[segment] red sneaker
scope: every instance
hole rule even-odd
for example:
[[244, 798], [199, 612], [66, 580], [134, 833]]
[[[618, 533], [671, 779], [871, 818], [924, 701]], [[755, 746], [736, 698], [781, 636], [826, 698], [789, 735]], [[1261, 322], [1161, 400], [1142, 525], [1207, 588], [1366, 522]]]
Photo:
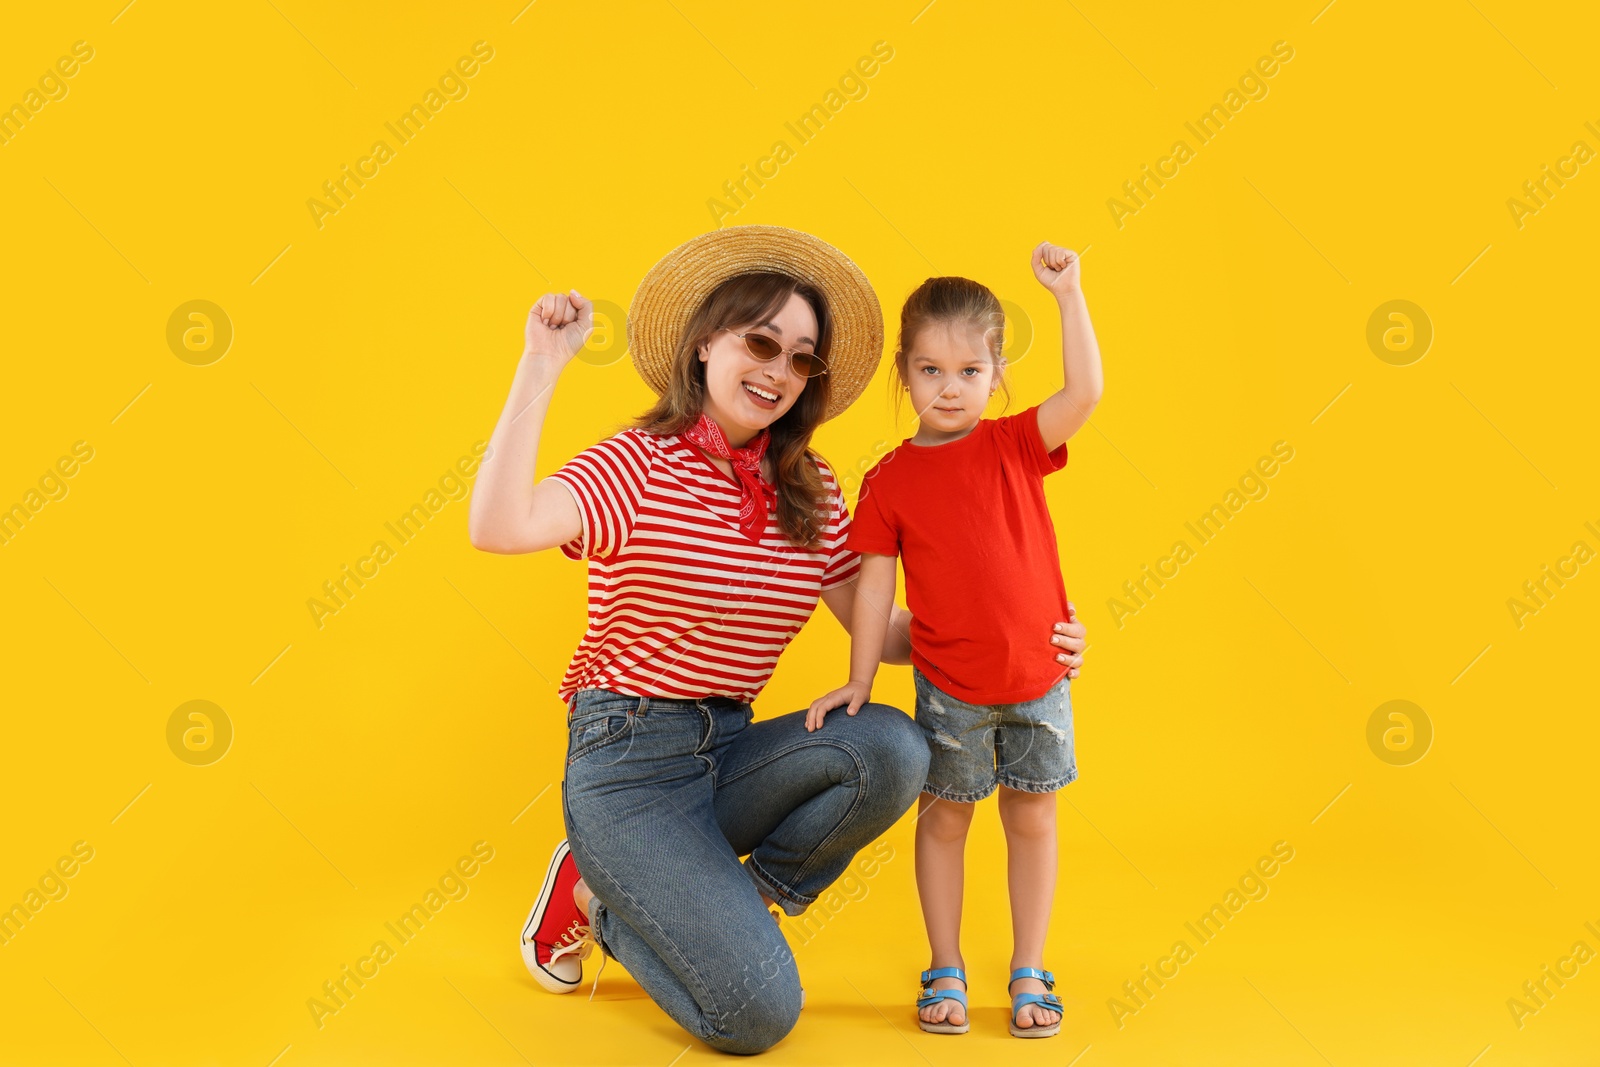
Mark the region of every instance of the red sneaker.
[[582, 963], [596, 944], [585, 916], [577, 907], [573, 897], [573, 889], [580, 876], [567, 841], [563, 838], [555, 849], [538, 896], [522, 929], [520, 947], [525, 964], [532, 975], [545, 989], [554, 993], [570, 993], [582, 983]]

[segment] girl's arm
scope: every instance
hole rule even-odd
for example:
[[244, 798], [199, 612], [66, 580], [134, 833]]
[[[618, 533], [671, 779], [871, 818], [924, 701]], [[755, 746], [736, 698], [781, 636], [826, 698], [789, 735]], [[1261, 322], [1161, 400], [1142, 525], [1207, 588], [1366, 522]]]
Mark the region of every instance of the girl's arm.
[[896, 557], [863, 552], [857, 583], [857, 590], [852, 631], [851, 681], [864, 684], [870, 692], [886, 643], [897, 590]]
[[582, 347], [592, 329], [592, 303], [573, 290], [566, 294], [545, 294], [530, 311], [525, 329], [525, 347], [507, 400], [472, 489], [468, 523], [469, 538], [474, 547], [495, 553], [510, 554], [533, 552], [561, 545], [582, 535], [582, 518], [572, 494], [558, 481], [534, 482], [538, 443], [555, 385], [564, 367]]
[[[896, 604], [893, 608], [884, 637], [879, 663], [890, 665], [909, 665], [911, 649], [909, 633], [912, 616], [908, 610]], [[821, 592], [821, 599], [847, 632], [852, 632], [855, 609], [858, 578]]]
[[1052, 451], [1070, 439], [1082, 426], [1100, 400], [1103, 390], [1103, 376], [1100, 353], [1080, 285], [1080, 266], [1078, 253], [1044, 242], [1033, 250], [1032, 265], [1037, 278], [1056, 298], [1060, 309], [1063, 353], [1063, 387], [1040, 404], [1038, 415], [1039, 429], [1046, 451]]
[[872, 686], [885, 646], [897, 586], [896, 557], [862, 552], [860, 570], [855, 581], [856, 591], [851, 620], [851, 663], [850, 682], [814, 701], [808, 710], [806, 724], [808, 731], [819, 729], [828, 710], [847, 704], [847, 714], [855, 715], [861, 706], [870, 700]]

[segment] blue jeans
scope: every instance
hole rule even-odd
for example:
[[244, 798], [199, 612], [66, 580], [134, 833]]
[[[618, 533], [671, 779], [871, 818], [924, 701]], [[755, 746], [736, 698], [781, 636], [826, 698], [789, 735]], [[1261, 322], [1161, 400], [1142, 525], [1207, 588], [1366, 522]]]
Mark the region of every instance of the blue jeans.
[[804, 730], [805, 710], [754, 723], [752, 705], [720, 696], [694, 700], [626, 696], [601, 689], [583, 689], [571, 698], [563, 812], [573, 857], [594, 898], [590, 905], [590, 928], [603, 951], [623, 964], [644, 989], [681, 1027], [720, 1051], [755, 1054], [773, 1046], [793, 1028], [801, 1005], [798, 971], [785, 939], [759, 897], [762, 892], [796, 916], [845, 871], [854, 854], [891, 826], [914, 802], [925, 780], [930, 753], [922, 734], [907, 714], [884, 704], [868, 703], [853, 717], [837, 712], [815, 733]]

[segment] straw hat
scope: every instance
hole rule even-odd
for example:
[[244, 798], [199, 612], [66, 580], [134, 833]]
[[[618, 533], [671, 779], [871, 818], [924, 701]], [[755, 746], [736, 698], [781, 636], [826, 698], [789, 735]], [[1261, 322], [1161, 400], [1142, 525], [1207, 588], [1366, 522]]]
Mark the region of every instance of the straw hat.
[[721, 229], [690, 239], [660, 259], [645, 276], [634, 295], [626, 321], [629, 349], [638, 372], [658, 396], [666, 390], [677, 343], [694, 312], [718, 284], [738, 274], [757, 271], [775, 271], [791, 275], [814, 285], [824, 295], [834, 328], [827, 362], [830, 396], [824, 420], [840, 414], [862, 393], [874, 375], [883, 353], [884, 331], [882, 312], [877, 296], [861, 270], [839, 250], [810, 234], [779, 226], [749, 225]]

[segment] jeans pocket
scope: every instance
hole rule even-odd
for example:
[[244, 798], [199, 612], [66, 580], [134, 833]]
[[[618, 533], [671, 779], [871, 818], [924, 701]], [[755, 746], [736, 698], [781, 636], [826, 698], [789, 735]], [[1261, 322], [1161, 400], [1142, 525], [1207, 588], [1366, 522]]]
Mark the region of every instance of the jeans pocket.
[[631, 709], [625, 710], [615, 708], [598, 711], [579, 713], [569, 721], [569, 744], [567, 762], [569, 767], [579, 759], [626, 736], [634, 725], [635, 715]]

